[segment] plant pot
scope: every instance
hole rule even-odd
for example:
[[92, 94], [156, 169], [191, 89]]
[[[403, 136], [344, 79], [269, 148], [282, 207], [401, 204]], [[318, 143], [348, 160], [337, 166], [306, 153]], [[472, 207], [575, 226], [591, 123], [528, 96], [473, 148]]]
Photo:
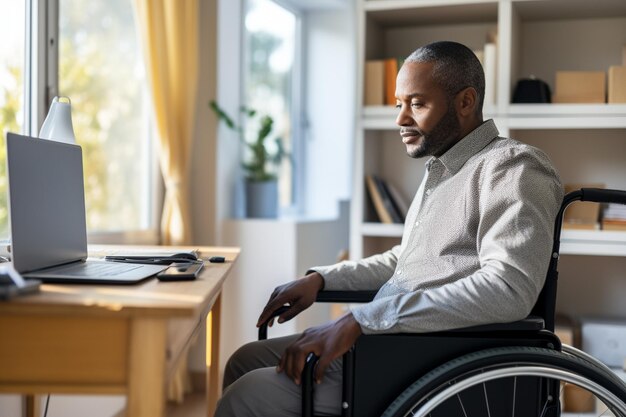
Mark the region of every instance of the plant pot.
[[246, 205], [246, 217], [251, 218], [276, 218], [278, 211], [278, 186], [276, 180], [271, 180], [267, 181], [245, 181]]

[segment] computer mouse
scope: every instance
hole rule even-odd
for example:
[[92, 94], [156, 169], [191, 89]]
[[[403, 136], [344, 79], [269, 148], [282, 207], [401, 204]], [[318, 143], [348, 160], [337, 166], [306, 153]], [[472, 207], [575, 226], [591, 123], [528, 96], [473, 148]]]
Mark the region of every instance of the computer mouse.
[[187, 259], [191, 261], [195, 261], [198, 259], [197, 258], [194, 254], [190, 253], [177, 253], [172, 255], [171, 254], [170, 258], [179, 259]]

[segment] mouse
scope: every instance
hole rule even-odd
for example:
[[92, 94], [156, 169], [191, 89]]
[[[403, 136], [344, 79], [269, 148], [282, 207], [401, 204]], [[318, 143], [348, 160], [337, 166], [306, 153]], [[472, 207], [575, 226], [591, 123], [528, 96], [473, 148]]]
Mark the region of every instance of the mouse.
[[193, 261], [195, 261], [198, 259], [197, 258], [194, 254], [190, 253], [177, 253], [172, 255], [168, 257], [170, 258], [179, 259], [185, 259]]

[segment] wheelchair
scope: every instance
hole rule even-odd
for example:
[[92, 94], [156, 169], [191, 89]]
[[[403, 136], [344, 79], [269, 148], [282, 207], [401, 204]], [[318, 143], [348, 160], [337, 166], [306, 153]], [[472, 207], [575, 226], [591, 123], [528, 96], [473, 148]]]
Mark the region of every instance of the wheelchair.
[[[555, 221], [553, 246], [545, 284], [529, 317], [518, 322], [486, 325], [435, 333], [362, 335], [343, 358], [342, 417], [397, 416], [462, 417], [480, 416], [489, 417], [561, 417], [560, 393], [565, 383], [573, 384], [595, 395], [604, 404], [606, 411], [599, 415], [626, 417], [626, 384], [607, 367], [596, 359], [577, 349], [561, 343], [554, 331], [561, 225], [566, 207], [576, 201], [626, 204], [626, 191], [585, 188], [566, 194]], [[313, 401], [314, 391], [313, 373], [317, 358], [311, 353], [307, 359], [302, 378], [302, 416], [314, 417]], [[368, 302], [375, 296], [376, 291], [320, 291], [316, 301], [345, 303]], [[269, 320], [259, 328], [259, 340], [266, 339]], [[283, 308], [274, 313], [274, 317], [284, 312]]]

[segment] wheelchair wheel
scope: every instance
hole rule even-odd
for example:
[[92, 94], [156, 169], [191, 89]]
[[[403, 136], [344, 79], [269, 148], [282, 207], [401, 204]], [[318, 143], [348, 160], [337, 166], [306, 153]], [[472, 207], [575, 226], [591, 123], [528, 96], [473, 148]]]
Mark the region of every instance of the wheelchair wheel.
[[579, 356], [543, 348], [525, 347], [505, 347], [485, 350], [463, 356], [444, 364], [425, 375], [405, 390], [386, 410], [382, 417], [418, 416], [423, 417], [470, 417], [475, 416], [496, 417], [547, 417], [560, 416], [560, 395], [565, 384], [575, 385], [600, 399], [604, 405], [598, 413], [589, 415], [626, 417], [626, 384], [604, 369]]

